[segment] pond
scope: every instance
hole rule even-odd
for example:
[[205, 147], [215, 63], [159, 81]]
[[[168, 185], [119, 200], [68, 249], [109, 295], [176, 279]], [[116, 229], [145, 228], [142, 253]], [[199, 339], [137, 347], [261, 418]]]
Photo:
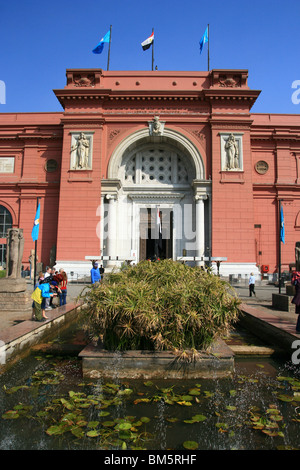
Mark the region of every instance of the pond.
[[298, 368], [289, 362], [282, 362], [269, 358], [236, 358], [235, 371], [233, 378], [167, 381], [83, 380], [80, 360], [75, 356], [62, 356], [38, 352], [22, 360], [0, 376], [0, 450], [7, 450], [167, 450], [224, 450], [299, 449], [300, 437], [300, 376]]

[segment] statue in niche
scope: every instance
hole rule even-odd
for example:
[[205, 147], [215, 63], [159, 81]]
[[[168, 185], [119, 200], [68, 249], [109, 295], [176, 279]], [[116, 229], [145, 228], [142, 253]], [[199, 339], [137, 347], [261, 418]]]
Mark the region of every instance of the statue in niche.
[[88, 168], [89, 162], [89, 150], [90, 144], [84, 133], [82, 132], [79, 136], [77, 140], [77, 143], [71, 147], [71, 152], [76, 151], [75, 169], [84, 169]]
[[239, 169], [239, 154], [238, 143], [237, 143], [233, 134], [230, 134], [225, 145], [226, 159], [226, 169], [229, 170]]
[[7, 270], [6, 277], [13, 279], [17, 279], [21, 278], [21, 269], [24, 244], [23, 229], [13, 228], [8, 230], [7, 241]]

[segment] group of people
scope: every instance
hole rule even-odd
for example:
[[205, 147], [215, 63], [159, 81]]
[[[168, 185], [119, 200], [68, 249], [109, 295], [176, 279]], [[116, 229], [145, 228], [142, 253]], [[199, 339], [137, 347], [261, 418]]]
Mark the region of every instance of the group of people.
[[39, 273], [37, 282], [33, 293], [31, 297], [33, 301], [33, 312], [32, 319], [38, 321], [43, 321], [47, 319], [45, 311], [50, 310], [57, 307], [53, 303], [53, 298], [59, 296], [59, 305], [61, 306], [66, 304], [67, 292], [67, 286], [68, 280], [67, 275], [62, 268], [58, 271], [50, 267], [47, 267], [45, 273], [41, 272]]
[[90, 272], [91, 276], [91, 283], [94, 284], [103, 280], [104, 272], [105, 271], [102, 264], [99, 268], [99, 266], [98, 263], [94, 262], [93, 261], [93, 266]]

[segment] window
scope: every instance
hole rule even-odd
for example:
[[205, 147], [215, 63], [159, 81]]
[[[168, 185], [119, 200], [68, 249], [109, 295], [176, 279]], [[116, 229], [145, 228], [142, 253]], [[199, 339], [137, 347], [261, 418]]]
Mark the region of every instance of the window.
[[[0, 238], [6, 238], [7, 234], [7, 230], [11, 228], [12, 226], [12, 217], [10, 213], [4, 206], [0, 205]], [[6, 266], [6, 244], [0, 244], [0, 264], [4, 269]]]
[[7, 230], [11, 228], [12, 226], [12, 217], [10, 213], [4, 206], [0, 205], [0, 238], [6, 238], [7, 234]]

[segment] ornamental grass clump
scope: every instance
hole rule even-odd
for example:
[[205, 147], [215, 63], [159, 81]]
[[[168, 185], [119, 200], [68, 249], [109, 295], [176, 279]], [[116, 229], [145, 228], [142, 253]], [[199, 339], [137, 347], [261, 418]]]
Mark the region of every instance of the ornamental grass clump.
[[170, 260], [154, 262], [144, 261], [133, 267], [128, 267], [118, 272], [110, 274], [103, 283], [96, 287], [92, 287], [83, 297], [86, 308], [86, 325], [91, 335], [102, 338], [105, 350], [169, 350], [184, 358], [195, 356], [196, 351], [207, 349], [215, 338], [227, 332], [238, 318], [240, 301], [228, 283], [211, 273], [196, 267], [192, 267]]

